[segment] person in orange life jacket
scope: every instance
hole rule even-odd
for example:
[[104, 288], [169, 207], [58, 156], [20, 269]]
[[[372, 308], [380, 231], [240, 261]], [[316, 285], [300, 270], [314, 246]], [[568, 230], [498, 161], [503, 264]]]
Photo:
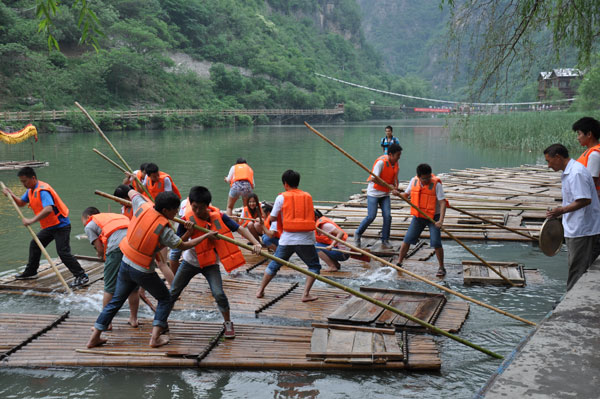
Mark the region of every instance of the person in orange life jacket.
[[247, 207], [247, 200], [253, 192], [254, 186], [254, 173], [252, 169], [244, 158], [238, 158], [235, 165], [232, 166], [224, 180], [230, 184], [230, 189], [228, 197], [226, 213], [231, 217], [233, 213], [233, 208], [240, 195], [243, 199], [243, 205]]
[[135, 190], [139, 192], [143, 193], [144, 191], [138, 184], [134, 176], [137, 176], [139, 180], [143, 183], [146, 177], [145, 169], [148, 163], [142, 163], [139, 169], [134, 171], [132, 174], [127, 173], [122, 183], [127, 186], [132, 185]]
[[[201, 186], [193, 186], [189, 193], [189, 202], [183, 219], [188, 223], [195, 224], [213, 231], [209, 233], [194, 231], [191, 237], [199, 237], [203, 240], [193, 248], [189, 249], [183, 253], [183, 259], [176, 273], [170, 292], [173, 303], [178, 299], [181, 293], [195, 275], [200, 273], [206, 278], [212, 294], [223, 317], [225, 329], [224, 338], [235, 338], [234, 328], [230, 318], [230, 311], [228, 299], [223, 289], [219, 266], [219, 262], [223, 264], [224, 268], [229, 272], [246, 263], [240, 249], [234, 244], [214, 237], [218, 233], [233, 238], [232, 232], [236, 231], [253, 244], [253, 253], [259, 254], [262, 248], [260, 244], [247, 229], [239, 225], [232, 219], [217, 208], [210, 206], [212, 198], [210, 191], [206, 188]], [[178, 233], [183, 233], [181, 224]]]
[[167, 326], [167, 320], [172, 307], [169, 291], [160, 277], [155, 271], [156, 265], [153, 259], [162, 246], [185, 250], [193, 247], [202, 241], [201, 237], [186, 241], [193, 233], [193, 228], [188, 226], [188, 231], [181, 239], [170, 226], [168, 221], [173, 219], [179, 210], [180, 201], [176, 194], [172, 192], [159, 193], [155, 199], [155, 204], [148, 202], [141, 194], [134, 190], [130, 190], [128, 194], [131, 200], [134, 215], [129, 225], [126, 237], [121, 241], [119, 247], [124, 254], [120, 265], [115, 292], [113, 297], [103, 309], [95, 323], [92, 334], [87, 344], [88, 349], [108, 342], [101, 337], [101, 333], [107, 330], [114, 317], [132, 292], [139, 287], [143, 288], [158, 300], [155, 313], [152, 332], [149, 344], [152, 348], [167, 344], [169, 340], [167, 336], [161, 334]]
[[[75, 257], [71, 254], [70, 241], [71, 224], [68, 216], [69, 210], [51, 186], [37, 179], [35, 171], [30, 167], [24, 167], [19, 170], [17, 175], [21, 183], [27, 190], [21, 197], [17, 197], [8, 187], [2, 191], [7, 196], [11, 196], [19, 207], [30, 206], [35, 214], [34, 218], [22, 218], [23, 225], [27, 226], [39, 222], [42, 228], [36, 235], [44, 247], [54, 240], [59, 258], [74, 276], [75, 280], [70, 284], [73, 288], [89, 283], [89, 278]], [[41, 251], [36, 242], [32, 240], [29, 247], [29, 257], [27, 265], [24, 271], [16, 276], [17, 279], [30, 279], [37, 278], [37, 272], [41, 255]]]
[[[274, 256], [287, 261], [295, 252], [308, 267], [309, 271], [319, 275], [321, 267], [315, 246], [315, 231], [314, 210], [312, 198], [309, 194], [298, 189], [300, 174], [292, 170], [286, 170], [282, 176], [282, 181], [285, 191], [276, 198], [273, 209], [270, 215], [270, 222], [277, 221], [277, 227], [281, 234], [278, 247], [275, 252]], [[262, 298], [266, 287], [276, 274], [281, 266], [277, 261], [271, 261], [266, 269], [260, 286], [256, 294], [256, 298]], [[315, 280], [313, 276], [307, 276], [306, 282], [302, 298], [303, 302], [313, 301], [319, 298], [310, 295], [310, 290]]]
[[[119, 247], [120, 242], [127, 235], [127, 229], [130, 220], [125, 215], [110, 213], [101, 213], [96, 207], [87, 207], [82, 214], [82, 223], [84, 226], [84, 230], [90, 242], [96, 250], [98, 257], [105, 260], [104, 269], [104, 284], [103, 307], [107, 305], [114, 295], [119, 267], [121, 263], [123, 255]], [[137, 291], [133, 291], [129, 296], [130, 315], [128, 324], [134, 328], [138, 327], [137, 315], [139, 306], [139, 296]]]
[[[113, 194], [115, 196], [126, 200], [130, 200], [129, 199], [128, 193], [132, 188], [133, 187], [125, 184], [122, 184], [118, 186], [117, 187]], [[121, 210], [121, 214], [125, 215], [128, 219], [132, 220], [133, 214], [131, 206], [128, 206], [122, 205]]]
[[[361, 237], [364, 232], [377, 216], [377, 207], [381, 207], [383, 220], [382, 233], [382, 240], [381, 249], [392, 249], [389, 239], [391, 224], [391, 209], [390, 190], [388, 187], [378, 184], [372, 176], [369, 176], [369, 184], [367, 190], [367, 215], [362, 221], [354, 234], [354, 243], [357, 247], [361, 248]], [[402, 146], [395, 144], [391, 144], [388, 150], [388, 154], [380, 156], [375, 162], [371, 172], [378, 176], [386, 182], [396, 188], [398, 184], [398, 179], [397, 177], [399, 168], [398, 164], [402, 151]]]
[[[340, 262], [348, 259], [351, 255], [334, 250], [339, 249], [348, 251], [350, 249], [344, 245], [340, 245], [337, 241], [333, 240], [316, 230], [315, 229], [317, 250], [318, 256], [330, 267], [324, 271], [334, 272], [340, 270]], [[336, 237], [345, 241], [349, 235], [330, 219], [323, 216], [319, 210], [314, 210], [316, 227]]]
[[261, 209], [260, 202], [257, 195], [253, 192], [248, 199], [247, 204], [243, 209], [241, 214], [241, 218], [250, 218], [255, 220], [248, 220], [240, 219], [240, 224], [248, 229], [253, 236], [258, 240], [259, 240], [263, 233], [263, 223], [264, 216]]
[[581, 146], [586, 147], [586, 151], [576, 160], [583, 164], [588, 170], [592, 176], [599, 198], [600, 198], [600, 122], [592, 117], [584, 117], [576, 121], [572, 126], [572, 130], [577, 133], [577, 139]]
[[383, 152], [386, 156], [388, 154], [388, 150], [391, 145], [394, 144], [400, 145], [399, 140], [395, 137], [393, 135], [393, 130], [392, 126], [387, 125], [385, 129], [386, 136], [382, 138], [380, 144], [383, 150]]
[[161, 192], [167, 192], [171, 191], [175, 193], [179, 199], [181, 199], [181, 195], [175, 183], [169, 174], [162, 172], [156, 164], [152, 163], [148, 163], [145, 168], [146, 177], [143, 182], [152, 197], [155, 198]]
[[400, 249], [398, 264], [401, 265], [408, 251], [411, 244], [416, 244], [422, 231], [428, 226], [430, 233], [430, 246], [434, 248], [439, 266], [436, 276], [443, 277], [446, 273], [444, 265], [444, 253], [441, 238], [441, 228], [444, 221], [447, 203], [443, 189], [441, 180], [432, 174], [431, 166], [427, 164], [419, 164], [416, 170], [417, 176], [413, 177], [404, 193], [394, 193], [408, 199], [409, 195], [411, 203], [417, 206], [426, 214], [436, 222], [434, 224], [425, 218], [417, 211], [411, 207], [411, 212], [413, 218], [407, 231]]
[[279, 239], [280, 235], [277, 229], [277, 221], [270, 222], [270, 214], [273, 208], [273, 205], [265, 202], [262, 205], [262, 209], [265, 216], [263, 219], [263, 223], [262, 228], [263, 234], [261, 238], [264, 247], [268, 248], [270, 251], [274, 252], [279, 244]]

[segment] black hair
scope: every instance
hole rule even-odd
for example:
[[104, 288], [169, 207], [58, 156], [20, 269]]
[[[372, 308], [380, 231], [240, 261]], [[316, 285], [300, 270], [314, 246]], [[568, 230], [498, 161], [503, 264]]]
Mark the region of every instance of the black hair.
[[402, 148], [399, 144], [393, 143], [395, 144], [391, 144], [388, 149], [388, 155], [393, 154], [398, 152], [402, 152]]
[[432, 169], [430, 165], [425, 163], [421, 164], [419, 164], [416, 169], [417, 176], [422, 176], [427, 175], [432, 173]]
[[580, 131], [586, 134], [590, 131], [596, 139], [600, 139], [600, 122], [594, 118], [590, 117], [584, 117], [576, 121], [572, 126], [572, 130], [576, 132]]
[[189, 203], [194, 202], [208, 206], [212, 200], [212, 196], [210, 192], [206, 187], [200, 186], [194, 186], [190, 189], [189, 196]]
[[88, 207], [83, 211], [82, 216], [83, 218], [87, 218], [93, 215], [98, 214], [101, 212], [95, 207]]
[[322, 217], [323, 215], [318, 209], [314, 209], [315, 220], [316, 219], [318, 219]]
[[148, 165], [148, 163], [142, 163], [139, 168], [139, 170], [145, 173], [145, 171]]
[[545, 149], [543, 153], [547, 154], [551, 157], [556, 157], [554, 156], [559, 155], [564, 158], [569, 158], [569, 154], [567, 149], [564, 145], [557, 143], [551, 145]]
[[259, 199], [256, 193], [252, 193], [247, 199], [247, 203], [248, 205], [250, 200], [250, 199], [254, 199], [256, 202], [257, 206], [254, 210], [249, 207], [249, 205], [248, 206], [248, 211], [250, 212], [250, 216], [254, 218], [258, 217], [262, 219], [260, 210], [261, 208]]
[[24, 176], [29, 178], [36, 177], [37, 179], [37, 176], [33, 168], [29, 167], [24, 167], [20, 169], [17, 174], [18, 177]]
[[169, 210], [178, 209], [180, 205], [180, 200], [178, 196], [174, 192], [170, 191], [166, 191], [158, 194], [155, 199], [155, 204], [154, 206], [155, 210], [162, 213], [163, 210]]
[[270, 214], [273, 208], [273, 204], [266, 202], [262, 202], [261, 207], [262, 205], [262, 209], [265, 214]]
[[145, 168], [144, 170], [147, 175], [148, 175], [159, 172], [159, 166], [154, 163], [147, 163]]
[[246, 159], [242, 157], [241, 157], [236, 160], [236, 164], [243, 164], [247, 163]]
[[393, 131], [393, 129], [391, 125], [389, 125], [385, 127], [385, 130], [390, 129], [390, 131], [394, 132]]
[[295, 171], [290, 169], [291, 170], [286, 170], [282, 175], [282, 183], [287, 183], [290, 187], [295, 188], [297, 188], [299, 184], [300, 180], [300, 175], [299, 173]]
[[115, 188], [113, 195], [120, 198], [129, 200], [129, 198], [128, 194], [131, 189], [128, 185], [122, 184], [118, 186]]

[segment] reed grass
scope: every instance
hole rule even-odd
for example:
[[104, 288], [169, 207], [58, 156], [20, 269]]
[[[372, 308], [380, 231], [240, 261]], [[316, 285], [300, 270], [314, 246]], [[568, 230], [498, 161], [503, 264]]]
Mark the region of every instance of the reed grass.
[[583, 116], [590, 116], [600, 120], [600, 112], [540, 111], [538, 112], [517, 112], [504, 114], [474, 115], [462, 118], [456, 123], [451, 125], [451, 137], [472, 144], [481, 145], [489, 147], [525, 150], [542, 150], [553, 143], [561, 143], [567, 147], [572, 156], [576, 156], [583, 151], [576, 139], [576, 135], [571, 128], [572, 124]]

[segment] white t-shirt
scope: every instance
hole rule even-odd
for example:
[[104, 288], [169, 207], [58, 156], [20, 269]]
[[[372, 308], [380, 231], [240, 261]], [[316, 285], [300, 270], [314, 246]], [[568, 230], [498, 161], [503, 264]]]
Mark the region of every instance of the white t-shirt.
[[[232, 180], [234, 175], [235, 165], [233, 165], [230, 169], [228, 173], [228, 177], [227, 175], [226, 180], [228, 183], [231, 183]], [[254, 178], [253, 177], [251, 183], [253, 188], [254, 186], [255, 188], [254, 182]]]
[[[436, 197], [438, 201], [446, 199], [445, 198], [445, 194], [443, 190], [443, 185], [439, 183], [435, 186], [436, 192]], [[422, 187], [421, 183], [420, 182], [416, 176], [411, 179], [411, 180], [405, 191], [405, 194], [409, 195], [411, 191], [411, 187], [415, 184], [415, 180], [417, 180], [417, 184], [418, 184]], [[439, 214], [440, 212], [440, 205], [437, 201], [436, 206], [435, 215]]]
[[[105, 253], [108, 254], [118, 248], [121, 241], [127, 234], [127, 228], [124, 228], [114, 231], [108, 238], [105, 250]], [[91, 244], [97, 239], [99, 238], [102, 233], [101, 228], [92, 220], [85, 226], [84, 230]]]
[[600, 175], [600, 152], [596, 151], [594, 151], [589, 155], [588, 160], [587, 168], [590, 173], [592, 177], [599, 177]]
[[[315, 234], [314, 230], [303, 232], [288, 232], [285, 229], [281, 235], [279, 242], [279, 245], [314, 245], [316, 241], [315, 238]], [[283, 195], [279, 194], [275, 200], [273, 208], [271, 212], [271, 216], [276, 217], [278, 216], [281, 210], [283, 205], [284, 199]], [[271, 230], [274, 228], [271, 226]]]
[[[386, 192], [378, 190], [374, 188], [374, 179], [369, 182], [367, 189], [367, 195], [373, 197], [383, 197], [388, 196], [391, 194], [388, 192]], [[378, 160], [375, 164], [372, 172], [376, 175], [380, 176], [384, 166], [384, 162], [382, 160]]]
[[567, 165], [561, 176], [562, 188], [562, 207], [566, 206], [578, 199], [592, 199], [590, 204], [573, 212], [566, 213], [562, 215], [562, 222], [564, 230], [564, 236], [570, 238], [589, 236], [600, 234], [600, 204], [594, 184], [589, 171], [580, 163], [571, 159]]

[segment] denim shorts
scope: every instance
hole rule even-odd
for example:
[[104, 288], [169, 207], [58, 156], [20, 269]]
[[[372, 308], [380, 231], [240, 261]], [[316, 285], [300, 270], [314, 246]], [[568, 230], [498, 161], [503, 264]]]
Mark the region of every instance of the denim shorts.
[[[441, 236], [441, 232], [439, 228], [435, 227], [435, 224], [431, 222], [425, 218], [417, 217], [413, 216], [411, 223], [405, 235], [403, 242], [412, 245], [417, 243], [421, 234], [425, 228], [429, 226], [430, 236], [430, 246], [434, 248], [442, 248]], [[440, 214], [434, 216], [433, 220], [438, 221]]]
[[244, 198], [246, 198], [253, 194], [253, 190], [252, 186], [250, 182], [246, 180], [241, 180], [233, 183], [230, 189], [229, 193], [229, 197], [234, 198], [238, 198], [241, 196]]
[[340, 262], [347, 260], [350, 256], [351, 255], [347, 254], [334, 250], [327, 250], [325, 249], [328, 245], [321, 243], [316, 243], [317, 248], [316, 248], [318, 252], [321, 251], [327, 255], [327, 256], [333, 260]]
[[267, 246], [273, 245], [278, 246], [279, 244], [279, 238], [275, 237], [270, 238], [265, 234], [263, 234], [261, 238], [264, 245]]

